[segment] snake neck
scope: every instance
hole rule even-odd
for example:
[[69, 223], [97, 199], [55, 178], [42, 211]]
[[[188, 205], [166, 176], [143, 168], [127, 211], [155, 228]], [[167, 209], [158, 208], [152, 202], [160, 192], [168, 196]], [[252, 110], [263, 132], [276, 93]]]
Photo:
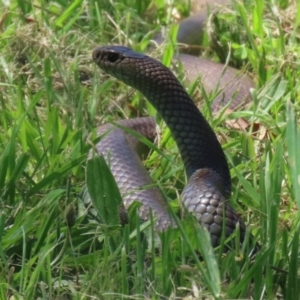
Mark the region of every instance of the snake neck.
[[143, 93], [148, 100], [153, 104], [170, 129], [174, 139], [177, 144], [183, 160], [187, 176], [190, 178], [197, 170], [204, 169], [212, 169], [220, 175], [223, 181], [224, 190], [222, 192], [225, 197], [229, 195], [231, 191], [231, 180], [228, 165], [223, 151], [217, 137], [208, 123], [177, 79], [167, 68], [163, 68], [146, 84], [140, 84], [138, 79], [134, 84], [129, 83]]

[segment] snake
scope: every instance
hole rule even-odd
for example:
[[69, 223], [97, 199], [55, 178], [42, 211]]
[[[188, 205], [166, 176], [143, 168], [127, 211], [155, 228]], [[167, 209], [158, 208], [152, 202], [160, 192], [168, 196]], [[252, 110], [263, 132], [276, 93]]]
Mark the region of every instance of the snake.
[[[197, 219], [199, 223], [209, 231], [213, 247], [219, 245], [223, 237], [229, 237], [239, 226], [241, 241], [246, 236], [246, 225], [238, 214], [229, 204], [229, 200], [231, 192], [231, 179], [228, 164], [223, 150], [215, 133], [196, 105], [172, 71], [157, 60], [145, 54], [137, 52], [124, 46], [102, 46], [95, 49], [92, 55], [92, 59], [100, 69], [142, 93], [155, 108], [170, 130], [177, 145], [183, 161], [188, 182], [183, 190], [181, 197], [182, 206]], [[142, 144], [139, 139], [127, 132], [123, 127], [128, 128], [153, 141], [157, 135], [155, 118], [146, 117], [118, 121], [118, 126], [107, 124], [100, 126], [96, 132], [100, 136], [108, 132], [96, 145], [97, 155], [103, 155], [113, 175], [121, 193], [126, 208], [134, 201], [138, 200], [142, 204], [139, 210], [141, 220], [148, 220], [150, 211], [155, 218], [155, 230], [162, 231], [174, 225], [167, 203], [147, 171], [143, 166], [138, 151]], [[203, 85], [209, 90], [216, 89], [217, 81], [222, 90], [217, 96], [213, 105], [214, 110], [225, 103], [234, 108], [249, 99], [249, 90], [253, 85], [252, 79], [242, 75], [236, 70], [229, 67], [224, 70], [224, 65], [186, 54], [180, 54], [177, 58], [182, 64], [188, 74], [189, 80], [195, 78], [201, 74], [204, 80]], [[90, 150], [89, 159], [93, 155]]]

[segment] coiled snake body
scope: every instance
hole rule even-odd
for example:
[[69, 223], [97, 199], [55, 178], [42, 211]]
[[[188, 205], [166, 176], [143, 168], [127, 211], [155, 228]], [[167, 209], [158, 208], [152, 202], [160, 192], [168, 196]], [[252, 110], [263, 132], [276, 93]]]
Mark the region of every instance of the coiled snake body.
[[[223, 223], [226, 238], [233, 232], [239, 222], [242, 237], [245, 233], [245, 225], [227, 202], [231, 189], [231, 179], [224, 153], [212, 129], [172, 72], [159, 62], [143, 54], [135, 52], [128, 48], [120, 46], [109, 46], [95, 49], [93, 53], [93, 60], [101, 69], [138, 90], [153, 104], [170, 129], [180, 151], [189, 181], [182, 194], [182, 201], [187, 210], [195, 215], [199, 222], [206, 226], [212, 237], [212, 244], [215, 246], [219, 244], [222, 233]], [[136, 153], [132, 152], [132, 148], [129, 135], [121, 133], [122, 129], [116, 129], [116, 135], [107, 135], [97, 146], [98, 152], [110, 157], [111, 169], [121, 190], [138, 190], [137, 193], [133, 193], [124, 197], [125, 205], [129, 205], [132, 201], [137, 199], [142, 202], [141, 218], [146, 219], [150, 208], [157, 219], [157, 229], [161, 230], [172, 224], [163, 199], [156, 195], [156, 190], [147, 189], [143, 191], [153, 193], [149, 195], [140, 194], [140, 189], [145, 183], [136, 182], [143, 177], [149, 177], [143, 173], [135, 174], [132, 166], [139, 167], [140, 163]], [[122, 125], [129, 126], [148, 137], [153, 137], [155, 129], [155, 123], [150, 117], [123, 121]]]

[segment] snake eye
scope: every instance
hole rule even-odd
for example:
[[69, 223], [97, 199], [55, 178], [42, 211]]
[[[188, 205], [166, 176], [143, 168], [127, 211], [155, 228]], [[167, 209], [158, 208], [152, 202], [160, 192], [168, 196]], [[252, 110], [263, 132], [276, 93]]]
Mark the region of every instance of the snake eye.
[[119, 54], [112, 52], [108, 54], [107, 59], [112, 63], [116, 62], [119, 58]]

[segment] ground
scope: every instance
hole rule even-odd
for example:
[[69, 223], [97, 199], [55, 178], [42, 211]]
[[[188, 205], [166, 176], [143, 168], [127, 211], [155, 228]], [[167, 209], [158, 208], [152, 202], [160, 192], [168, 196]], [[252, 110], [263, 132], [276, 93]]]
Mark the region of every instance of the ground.
[[[213, 32], [203, 34], [202, 55], [216, 61], [223, 61], [226, 53], [231, 53], [229, 64], [241, 69], [252, 77], [257, 88], [252, 91], [253, 104], [248, 108], [226, 116], [221, 113], [213, 117], [207, 105], [202, 105], [202, 111], [221, 141], [229, 163], [233, 185], [230, 203], [239, 213], [262, 248], [253, 259], [248, 256], [248, 243], [224, 253], [219, 249], [212, 250], [207, 244], [208, 238], [192, 220], [179, 222], [179, 229], [174, 229], [159, 236], [140, 232], [144, 227], [135, 216], [135, 207], [130, 208], [131, 224], [124, 227], [100, 224], [99, 219], [92, 221], [81, 201], [82, 189], [85, 185], [86, 159], [93, 140], [96, 127], [107, 122], [131, 117], [155, 115], [153, 107], [138, 93], [100, 71], [92, 61], [92, 51], [97, 45], [122, 44], [143, 52], [148, 52], [170, 66], [175, 47], [171, 42], [157, 50], [149, 50], [148, 43], [154, 33], [188, 15], [190, 6], [182, 0], [172, 6], [165, 1], [114, 0], [92, 1], [23, 1], [11, 0], [0, 3], [0, 200], [0, 284], [0, 299], [177, 299], [243, 298], [264, 299], [296, 299], [299, 294], [299, 245], [300, 163], [299, 158], [300, 140], [298, 123], [299, 105], [299, 32], [300, 10], [295, 1], [255, 1], [223, 11], [215, 21]], [[178, 212], [180, 194], [186, 182], [183, 165], [176, 146], [164, 124], [160, 124], [161, 137], [158, 148], [154, 147], [145, 164], [176, 212]], [[241, 129], [231, 128], [226, 121], [241, 117], [246, 125]], [[197, 86], [186, 86], [188, 91], [198, 103]], [[218, 46], [210, 44], [212, 35]]]

